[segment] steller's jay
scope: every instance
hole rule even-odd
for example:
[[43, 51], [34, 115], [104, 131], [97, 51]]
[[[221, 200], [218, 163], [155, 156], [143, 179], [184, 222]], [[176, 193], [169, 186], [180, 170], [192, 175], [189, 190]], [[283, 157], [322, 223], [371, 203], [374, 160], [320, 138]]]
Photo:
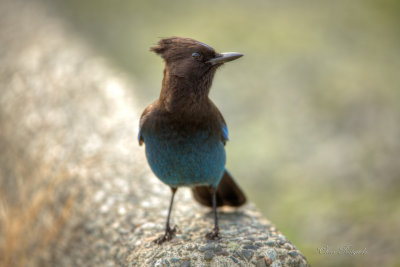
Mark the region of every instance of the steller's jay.
[[235, 53], [218, 53], [211, 47], [190, 38], [174, 37], [160, 40], [157, 46], [151, 48], [152, 51], [160, 55], [165, 61], [165, 66], [161, 92], [159, 98], [145, 109], [140, 119], [139, 144], [145, 143], [145, 151], [148, 162], [152, 170], [159, 179], [170, 187], [172, 192], [166, 225], [166, 233], [154, 241], [159, 244], [172, 238], [176, 230], [170, 227], [169, 221], [175, 193], [178, 187], [185, 186], [191, 187], [195, 199], [202, 204], [213, 208], [215, 228], [205, 236], [209, 239], [219, 239], [219, 231], [216, 206], [240, 206], [246, 202], [246, 197], [234, 181], [225, 167], [226, 158], [224, 146], [228, 138], [228, 130], [224, 118], [218, 109], [208, 96], [214, 75], [217, 69], [226, 62], [240, 58], [243, 54]]

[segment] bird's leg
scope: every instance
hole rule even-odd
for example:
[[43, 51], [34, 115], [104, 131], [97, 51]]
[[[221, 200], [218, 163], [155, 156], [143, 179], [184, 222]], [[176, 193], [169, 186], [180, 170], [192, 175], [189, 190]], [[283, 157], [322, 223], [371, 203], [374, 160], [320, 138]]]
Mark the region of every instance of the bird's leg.
[[217, 214], [216, 203], [216, 188], [212, 188], [213, 194], [213, 203], [214, 221], [214, 227], [213, 231], [206, 234], [206, 238], [210, 240], [215, 240], [219, 239], [219, 230]]
[[162, 244], [163, 242], [168, 241], [172, 239], [176, 231], [176, 227], [172, 228], [170, 226], [170, 216], [172, 209], [174, 197], [177, 190], [177, 188], [173, 188], [171, 187], [172, 194], [167, 218], [165, 234], [153, 241], [158, 244]]

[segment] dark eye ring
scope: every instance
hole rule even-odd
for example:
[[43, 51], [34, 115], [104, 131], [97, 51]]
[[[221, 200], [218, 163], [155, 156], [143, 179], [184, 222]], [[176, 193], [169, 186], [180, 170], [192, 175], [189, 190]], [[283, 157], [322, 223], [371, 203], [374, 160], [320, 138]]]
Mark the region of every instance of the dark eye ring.
[[201, 59], [201, 54], [197, 52], [193, 52], [195, 53], [192, 53], [192, 57], [196, 59], [197, 60]]

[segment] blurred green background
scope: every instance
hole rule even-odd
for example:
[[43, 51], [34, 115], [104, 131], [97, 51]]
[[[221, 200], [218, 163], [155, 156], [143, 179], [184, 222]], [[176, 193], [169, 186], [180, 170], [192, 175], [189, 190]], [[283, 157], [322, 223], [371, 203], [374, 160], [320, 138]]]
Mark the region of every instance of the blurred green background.
[[[245, 55], [242, 59], [228, 64], [218, 71], [212, 88], [211, 97], [223, 113], [230, 129], [230, 141], [227, 146], [228, 167], [251, 199], [305, 255], [313, 266], [400, 266], [399, 251], [400, 229], [400, 73], [400, 2], [383, 0], [298, 1], [294, 0], [276, 1], [163, 1], [101, 0], [94, 1], [68, 0], [42, 0], [60, 16], [66, 19], [71, 27], [132, 80], [141, 111], [159, 95], [163, 65], [160, 58], [148, 51], [161, 37], [179, 36], [190, 37], [210, 45], [220, 52], [236, 51]], [[367, 255], [321, 255], [317, 249], [328, 246], [332, 251], [348, 245], [357, 250], [366, 248]], [[132, 127], [137, 127], [137, 122], [132, 122]]]

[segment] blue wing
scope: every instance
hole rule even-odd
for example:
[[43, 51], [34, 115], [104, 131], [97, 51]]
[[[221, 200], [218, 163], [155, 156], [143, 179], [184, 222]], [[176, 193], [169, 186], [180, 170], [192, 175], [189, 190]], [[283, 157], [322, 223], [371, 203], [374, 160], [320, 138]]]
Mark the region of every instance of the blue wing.
[[138, 138], [139, 145], [141, 145], [143, 142], [144, 141], [142, 136], [141, 133], [141, 127], [139, 127]]
[[142, 145], [144, 143], [144, 139], [142, 134], [142, 130], [148, 118], [149, 113], [151, 110], [154, 104], [154, 103], [150, 105], [143, 111], [143, 112], [140, 118], [139, 125], [138, 139], [139, 145]]
[[224, 142], [229, 141], [229, 135], [227, 126], [224, 122], [222, 125], [222, 132], [223, 142], [226, 143]]

